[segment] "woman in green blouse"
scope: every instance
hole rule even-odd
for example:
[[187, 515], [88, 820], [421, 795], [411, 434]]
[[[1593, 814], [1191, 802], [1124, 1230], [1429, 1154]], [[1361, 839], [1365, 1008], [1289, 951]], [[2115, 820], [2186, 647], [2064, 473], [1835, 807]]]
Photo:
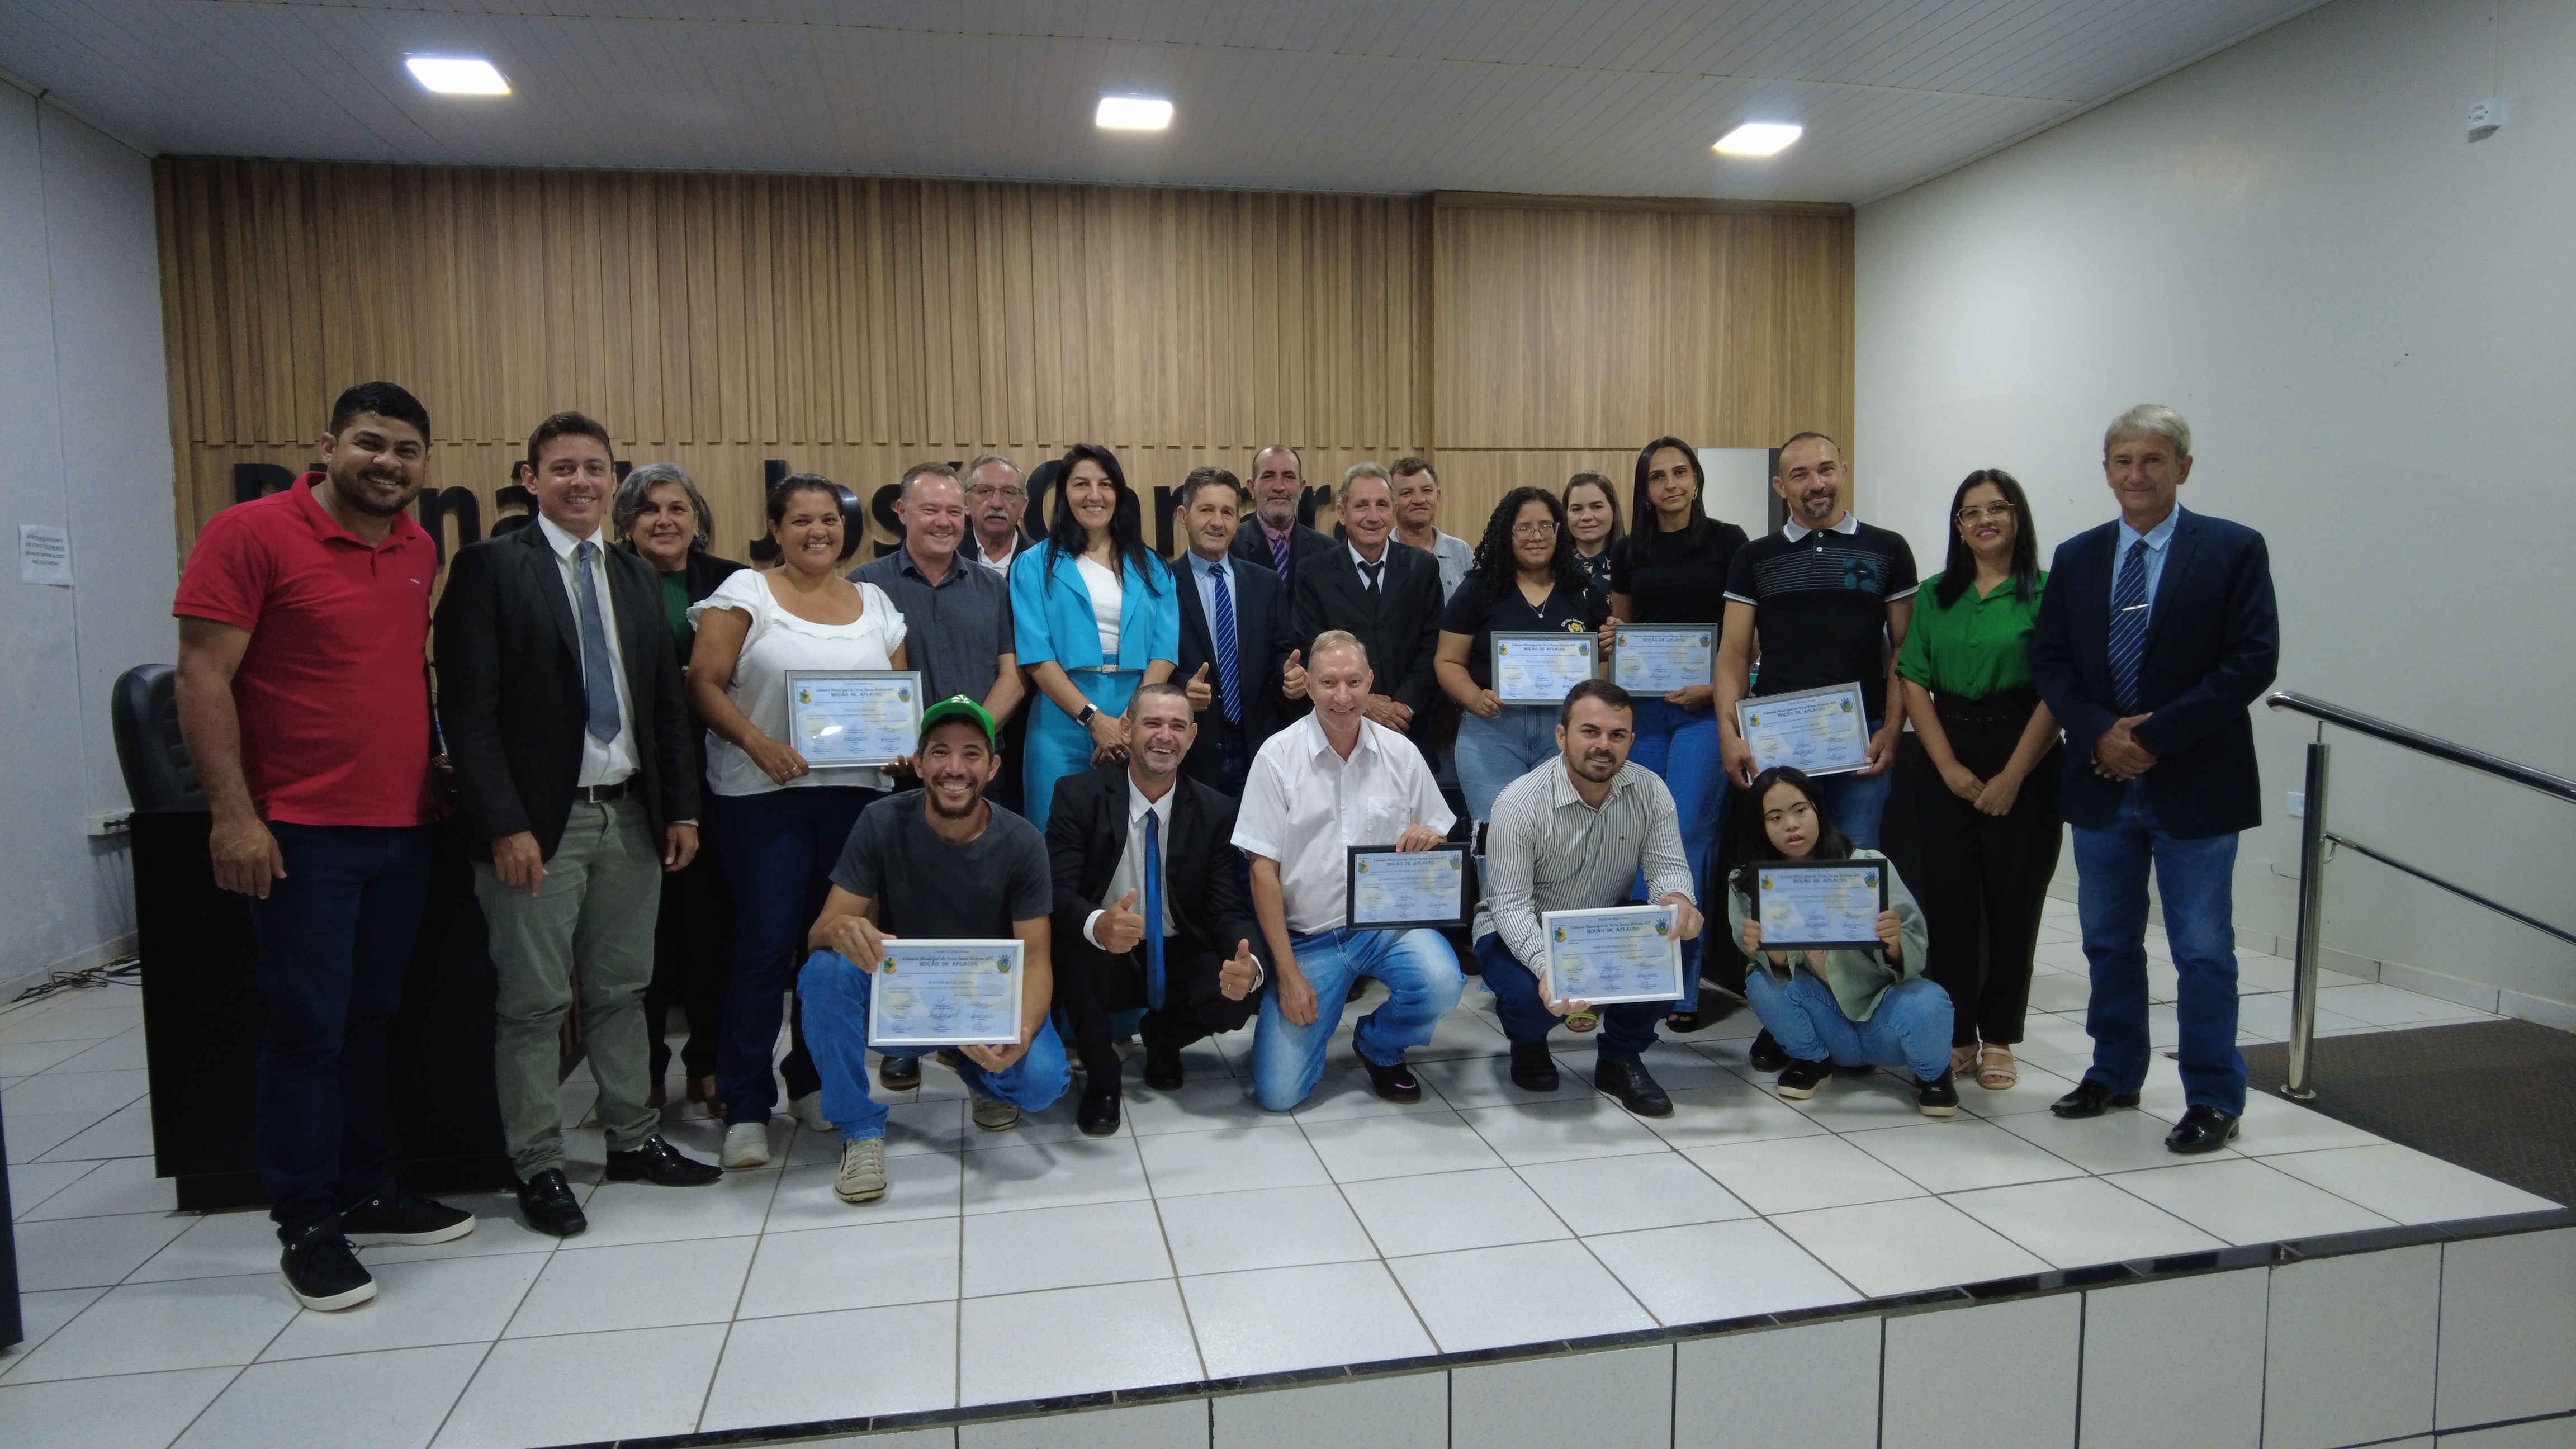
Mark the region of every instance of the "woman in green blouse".
[[1946, 990], [1954, 1005], [1953, 1071], [1995, 1091], [2015, 1085], [2018, 1070], [2010, 1047], [2021, 1041], [2041, 915], [2060, 850], [2060, 727], [2035, 690], [2028, 648], [2045, 583], [2024, 490], [2007, 472], [1990, 468], [1969, 474], [1954, 496], [1951, 539], [1944, 572], [1924, 581], [1897, 665], [1909, 718], [1932, 768], [1914, 775], [1923, 856], [1921, 900], [1930, 939], [1924, 974]]

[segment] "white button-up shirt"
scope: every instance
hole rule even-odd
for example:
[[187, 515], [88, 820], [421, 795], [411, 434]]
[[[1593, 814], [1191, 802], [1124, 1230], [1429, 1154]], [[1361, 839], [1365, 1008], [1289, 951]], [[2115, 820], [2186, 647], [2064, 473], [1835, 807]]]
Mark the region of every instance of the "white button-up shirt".
[[1347, 919], [1347, 846], [1393, 846], [1407, 826], [1420, 825], [1445, 834], [1454, 820], [1422, 755], [1406, 737], [1363, 718], [1354, 750], [1345, 760], [1332, 747], [1318, 718], [1310, 714], [1264, 743], [1250, 767], [1232, 844], [1279, 863], [1287, 925], [1293, 935], [1305, 936], [1342, 927]]
[[[641, 764], [635, 749], [636, 717], [625, 674], [604, 533], [596, 532], [587, 539], [578, 538], [540, 514], [536, 520], [557, 560], [559, 576], [571, 607], [577, 651], [581, 646], [581, 601], [577, 549], [583, 541], [600, 546], [591, 564], [607, 643], [609, 669], [613, 678], [621, 726], [615, 740], [604, 742], [585, 728], [582, 737], [582, 757], [577, 786], [613, 785], [636, 773]], [[587, 659], [578, 661], [586, 671]]]
[[[1159, 929], [1166, 938], [1174, 934], [1169, 885], [1169, 863], [1172, 846], [1171, 832], [1174, 804], [1178, 793], [1177, 778], [1160, 800], [1148, 802], [1138, 787], [1131, 771], [1126, 777], [1129, 813], [1126, 846], [1101, 898], [1107, 904], [1117, 904], [1132, 889], [1139, 894], [1134, 911], [1141, 916], [1145, 901], [1144, 822], [1148, 816], [1154, 817], [1165, 878], [1158, 886], [1163, 910]], [[1101, 946], [1095, 927], [1104, 910], [1094, 910], [1084, 919], [1083, 936], [1094, 946]]]

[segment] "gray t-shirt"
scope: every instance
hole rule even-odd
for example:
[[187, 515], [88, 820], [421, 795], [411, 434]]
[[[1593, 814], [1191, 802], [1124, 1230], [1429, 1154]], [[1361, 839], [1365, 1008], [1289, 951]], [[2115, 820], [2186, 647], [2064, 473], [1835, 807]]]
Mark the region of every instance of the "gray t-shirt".
[[980, 703], [987, 698], [998, 676], [998, 655], [1015, 652], [1007, 580], [990, 569], [978, 567], [962, 556], [955, 558], [938, 586], [927, 582], [905, 548], [899, 548], [848, 573], [853, 582], [873, 583], [887, 594], [907, 624], [907, 663], [922, 674], [925, 697], [934, 701], [961, 694]]
[[1008, 939], [1016, 922], [1048, 917], [1053, 905], [1048, 853], [1043, 836], [1025, 818], [997, 806], [984, 833], [963, 846], [951, 845], [932, 831], [925, 815], [925, 791], [916, 788], [880, 800], [864, 809], [830, 877], [835, 885], [877, 903], [879, 927], [890, 934], [926, 939]]

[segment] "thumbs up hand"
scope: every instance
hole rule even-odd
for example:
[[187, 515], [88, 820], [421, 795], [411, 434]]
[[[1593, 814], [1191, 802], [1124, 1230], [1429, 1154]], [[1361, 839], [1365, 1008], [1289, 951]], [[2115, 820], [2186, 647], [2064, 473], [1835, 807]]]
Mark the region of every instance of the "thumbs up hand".
[[1302, 650], [1292, 649], [1283, 669], [1283, 692], [1286, 698], [1293, 700], [1303, 700], [1307, 694], [1307, 673], [1301, 664]]
[[1222, 995], [1229, 1000], [1241, 1000], [1252, 990], [1259, 979], [1259, 968], [1250, 950], [1248, 940], [1241, 940], [1233, 958], [1225, 962], [1220, 969], [1219, 984]]
[[1140, 893], [1132, 888], [1120, 901], [1106, 908], [1093, 925], [1094, 938], [1102, 949], [1112, 955], [1120, 955], [1133, 950], [1143, 940], [1145, 921], [1134, 909]]
[[1194, 713], [1203, 713], [1209, 709], [1213, 701], [1213, 690], [1208, 678], [1209, 666], [1203, 663], [1184, 686], [1189, 705]]

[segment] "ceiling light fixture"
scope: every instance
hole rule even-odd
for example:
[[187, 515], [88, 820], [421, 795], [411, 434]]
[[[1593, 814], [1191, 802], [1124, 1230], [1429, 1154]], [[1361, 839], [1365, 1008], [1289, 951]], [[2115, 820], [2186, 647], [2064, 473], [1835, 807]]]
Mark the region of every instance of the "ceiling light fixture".
[[1750, 122], [1738, 126], [1714, 143], [1714, 149], [1723, 154], [1749, 156], [1768, 156], [1776, 154], [1798, 140], [1803, 132], [1802, 126], [1791, 124]]
[[1096, 113], [1096, 125], [1102, 129], [1152, 131], [1164, 130], [1169, 126], [1174, 110], [1169, 99], [1155, 97], [1105, 95], [1100, 99]]
[[510, 85], [488, 59], [477, 57], [450, 57], [417, 55], [406, 57], [405, 65], [424, 88], [434, 93], [469, 95], [510, 95]]

